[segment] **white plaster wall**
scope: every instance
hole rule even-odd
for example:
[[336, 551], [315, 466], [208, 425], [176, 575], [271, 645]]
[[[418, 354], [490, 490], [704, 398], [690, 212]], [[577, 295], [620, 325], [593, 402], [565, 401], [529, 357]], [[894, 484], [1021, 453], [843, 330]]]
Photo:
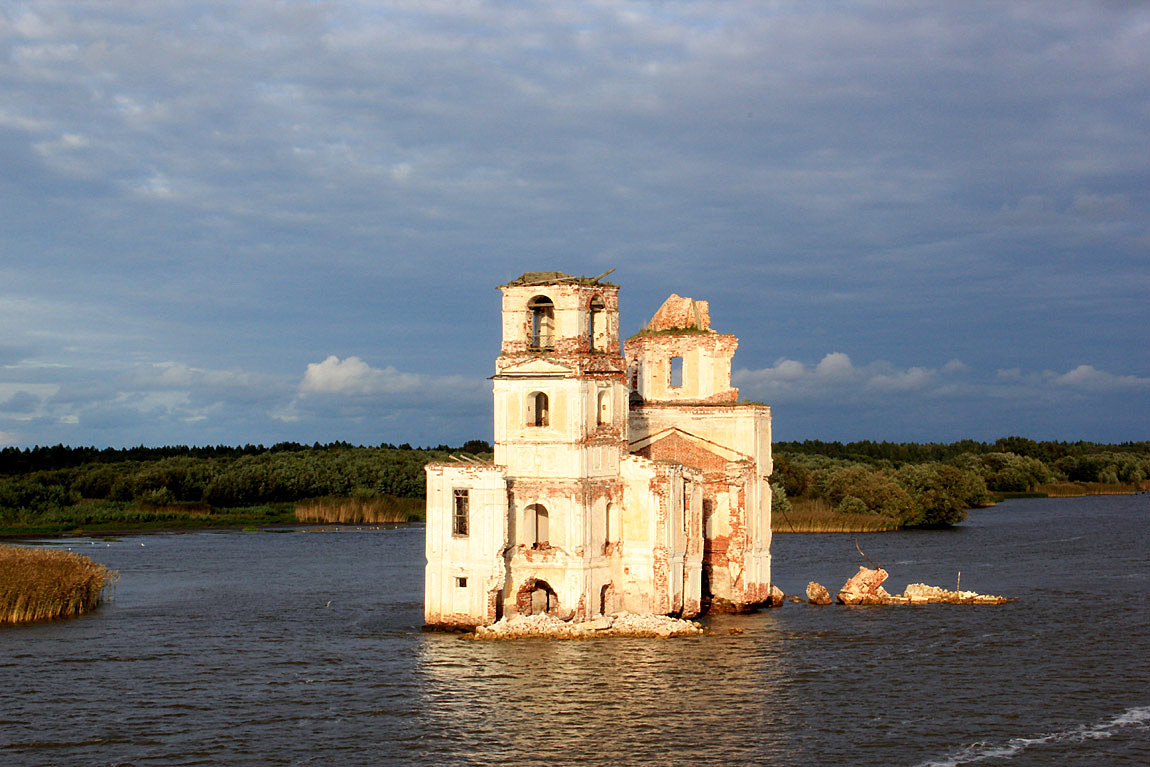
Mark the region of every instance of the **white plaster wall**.
[[[429, 623], [452, 622], [465, 617], [486, 624], [489, 591], [503, 587], [505, 577], [502, 553], [507, 534], [507, 489], [503, 471], [498, 467], [461, 467], [433, 464], [425, 468], [427, 479], [427, 516], [425, 536], [425, 620]], [[452, 535], [454, 492], [456, 488], [469, 490], [469, 528], [467, 537]], [[468, 578], [464, 589], [455, 584], [458, 577]]]

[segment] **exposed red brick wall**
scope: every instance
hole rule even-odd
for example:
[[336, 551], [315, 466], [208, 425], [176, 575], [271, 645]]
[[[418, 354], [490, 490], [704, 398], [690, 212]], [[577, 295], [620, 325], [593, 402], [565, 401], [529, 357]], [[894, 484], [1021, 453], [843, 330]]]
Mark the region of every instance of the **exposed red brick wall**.
[[724, 457], [684, 438], [679, 433], [672, 433], [667, 436], [657, 440], [635, 453], [654, 460], [666, 460], [712, 472], [725, 472], [728, 462]]

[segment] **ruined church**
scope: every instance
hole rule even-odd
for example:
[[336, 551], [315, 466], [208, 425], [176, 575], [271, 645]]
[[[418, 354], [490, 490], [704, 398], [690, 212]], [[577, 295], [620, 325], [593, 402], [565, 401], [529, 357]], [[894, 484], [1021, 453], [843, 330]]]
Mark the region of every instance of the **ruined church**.
[[771, 415], [767, 405], [740, 402], [729, 378], [738, 338], [711, 330], [707, 302], [671, 295], [645, 328], [619, 345], [618, 285], [556, 272], [529, 272], [502, 286], [502, 344], [494, 374], [494, 457], [490, 464], [464, 459], [427, 465], [425, 620], [430, 627], [465, 628], [492, 624], [505, 615], [546, 613], [577, 622], [622, 611], [690, 617], [710, 611], [743, 611], [768, 602], [771, 580]]

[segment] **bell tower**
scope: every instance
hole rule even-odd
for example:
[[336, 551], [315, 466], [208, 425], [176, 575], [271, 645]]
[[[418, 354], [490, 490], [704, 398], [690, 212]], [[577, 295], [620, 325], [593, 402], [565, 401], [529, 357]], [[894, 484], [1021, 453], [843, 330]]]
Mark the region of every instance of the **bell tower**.
[[625, 366], [619, 342], [618, 286], [593, 278], [574, 277], [560, 272], [529, 272], [502, 286], [502, 344], [494, 378], [494, 461], [506, 474], [508, 506], [507, 515], [508, 544], [503, 553], [507, 575], [507, 598], [520, 613], [551, 612], [583, 618], [601, 611], [602, 592], [611, 582], [609, 546], [612, 509], [620, 509], [624, 495], [619, 466], [627, 450], [628, 407]]
[[495, 463], [507, 467], [509, 477], [572, 479], [617, 473], [618, 454], [626, 449], [627, 396], [624, 362], [619, 342], [618, 287], [595, 278], [574, 277], [558, 272], [529, 272], [502, 287], [502, 344], [494, 378], [494, 409]]

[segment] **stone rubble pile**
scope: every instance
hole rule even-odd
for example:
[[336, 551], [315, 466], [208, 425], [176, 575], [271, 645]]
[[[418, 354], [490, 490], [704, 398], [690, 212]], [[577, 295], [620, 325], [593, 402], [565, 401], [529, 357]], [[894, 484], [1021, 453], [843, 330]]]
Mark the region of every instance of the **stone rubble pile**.
[[1007, 597], [995, 595], [980, 594], [972, 591], [948, 591], [939, 587], [921, 584], [909, 584], [901, 597], [911, 604], [936, 603], [963, 604], [1000, 604], [1010, 601]]
[[807, 584], [806, 593], [807, 599], [810, 604], [821, 605], [827, 605], [832, 604], [832, 599], [827, 589], [824, 586], [812, 581]]
[[[858, 573], [848, 580], [836, 595], [838, 603], [849, 605], [925, 604], [932, 603], [959, 604], [1002, 604], [1012, 600], [1002, 596], [982, 594], [971, 591], [949, 591], [939, 587], [922, 584], [909, 584], [902, 595], [892, 595], [881, 586], [888, 576], [886, 570], [861, 567]], [[829, 592], [819, 584], [812, 582], [807, 587], [808, 601], [813, 604], [830, 604]]]
[[543, 637], [559, 639], [578, 639], [604, 636], [655, 637], [663, 638], [703, 634], [703, 626], [692, 621], [678, 619], [660, 615], [643, 615], [624, 612], [608, 616], [600, 616], [584, 622], [568, 622], [554, 616], [544, 614], [527, 616], [519, 615], [506, 617], [489, 626], [478, 626], [470, 636], [475, 639], [496, 640], [532, 637]]

